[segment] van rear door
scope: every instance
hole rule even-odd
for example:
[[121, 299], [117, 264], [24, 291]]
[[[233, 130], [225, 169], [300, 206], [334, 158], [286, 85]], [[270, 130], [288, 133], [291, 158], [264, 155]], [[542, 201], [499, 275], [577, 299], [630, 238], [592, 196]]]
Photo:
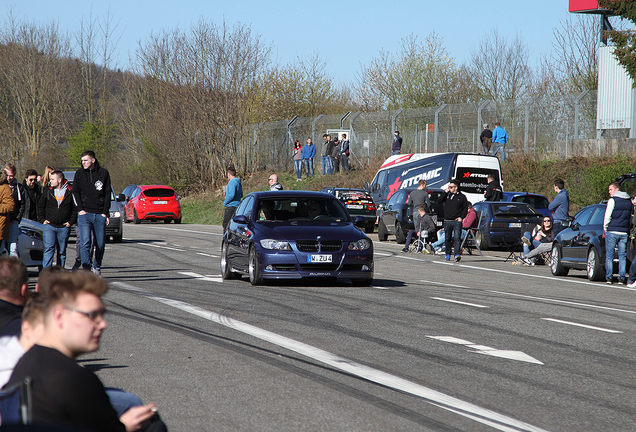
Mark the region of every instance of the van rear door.
[[488, 175], [493, 174], [500, 182], [503, 189], [503, 180], [501, 177], [501, 169], [498, 157], [481, 155], [458, 154], [457, 157], [455, 172], [455, 177], [460, 183], [460, 191], [465, 194], [468, 200], [473, 204], [484, 200], [484, 195], [488, 182]]

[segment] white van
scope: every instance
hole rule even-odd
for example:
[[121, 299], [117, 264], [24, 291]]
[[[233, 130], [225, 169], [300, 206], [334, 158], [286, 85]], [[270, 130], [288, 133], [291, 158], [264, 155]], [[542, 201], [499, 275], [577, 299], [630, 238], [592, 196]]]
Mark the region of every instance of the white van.
[[452, 178], [460, 182], [460, 191], [465, 194], [468, 200], [473, 204], [484, 200], [484, 193], [488, 182], [487, 178], [489, 174], [493, 174], [500, 181], [503, 188], [499, 159], [495, 156], [457, 153], [425, 153], [423, 154], [413, 154], [395, 155], [388, 158], [380, 168], [371, 183], [365, 184], [365, 188], [372, 196], [380, 212], [384, 205], [393, 194], [400, 189], [412, 187], [417, 187], [419, 180], [423, 179], [427, 180], [427, 188], [438, 188], [445, 189]]

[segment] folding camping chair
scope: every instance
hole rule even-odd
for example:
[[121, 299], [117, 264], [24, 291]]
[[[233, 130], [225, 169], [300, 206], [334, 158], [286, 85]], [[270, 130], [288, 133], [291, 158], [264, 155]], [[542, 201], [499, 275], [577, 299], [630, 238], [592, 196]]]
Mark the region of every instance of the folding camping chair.
[[32, 418], [31, 381], [30, 377], [26, 377], [24, 380], [6, 389], [0, 391], [0, 426], [17, 425], [30, 425]]
[[462, 253], [465, 249], [472, 256], [472, 249], [476, 249], [481, 257], [482, 255], [478, 238], [481, 238], [481, 231], [480, 229], [481, 225], [482, 211], [475, 211], [477, 223], [476, 227], [467, 229], [467, 233], [462, 242], [461, 247]]

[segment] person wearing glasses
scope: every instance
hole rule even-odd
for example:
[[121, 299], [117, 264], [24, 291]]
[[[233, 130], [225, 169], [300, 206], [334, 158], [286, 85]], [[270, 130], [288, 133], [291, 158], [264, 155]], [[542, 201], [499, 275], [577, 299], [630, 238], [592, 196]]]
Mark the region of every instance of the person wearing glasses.
[[27, 169], [25, 173], [25, 178], [23, 182], [23, 187], [26, 193], [27, 199], [25, 201], [24, 217], [31, 220], [37, 220], [37, 204], [42, 194], [42, 188], [36, 181], [38, 175], [36, 169]]
[[465, 195], [459, 191], [459, 182], [454, 179], [450, 181], [445, 193], [442, 194], [438, 200], [438, 204], [444, 203], [444, 223], [445, 245], [445, 260], [449, 261], [453, 251], [453, 239], [454, 241], [454, 261], [458, 263], [461, 259], [461, 241], [462, 221], [466, 218], [468, 211], [468, 201]]
[[550, 217], [544, 217], [541, 224], [536, 226], [532, 233], [525, 232], [522, 238], [524, 253], [521, 258], [522, 263], [529, 266], [534, 266], [536, 262], [536, 257], [551, 250], [555, 234], [554, 235], [553, 223]]
[[157, 409], [154, 403], [131, 407], [120, 416], [116, 412], [99, 378], [91, 371], [77, 364], [77, 359], [80, 355], [96, 351], [99, 347], [101, 335], [107, 326], [105, 305], [100, 298], [109, 290], [106, 282], [99, 276], [86, 272], [58, 272], [50, 281], [43, 293], [42, 305], [43, 327], [37, 337], [37, 341], [18, 361], [8, 382], [8, 387], [21, 382], [29, 376], [32, 384], [32, 410], [33, 424], [71, 428], [75, 430], [110, 431], [142, 430], [166, 430], [164, 424], [162, 428], [156, 428]]
[[283, 186], [278, 182], [278, 178], [277, 174], [271, 174], [269, 177], [268, 181], [269, 185], [269, 190], [272, 191], [276, 191], [283, 190]]

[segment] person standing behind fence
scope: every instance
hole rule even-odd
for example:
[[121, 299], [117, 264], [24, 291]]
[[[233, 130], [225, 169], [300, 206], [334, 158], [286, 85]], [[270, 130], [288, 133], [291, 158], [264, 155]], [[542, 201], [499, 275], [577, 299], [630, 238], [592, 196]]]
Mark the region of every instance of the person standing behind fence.
[[483, 154], [486, 155], [490, 154], [490, 152], [492, 144], [492, 137], [493, 133], [492, 132], [489, 128], [489, 124], [484, 124], [483, 127], [483, 131], [482, 131], [480, 136], [480, 140], [483, 150]]
[[302, 155], [302, 147], [299, 141], [295, 139], [294, 146], [292, 152], [296, 175], [297, 177], [297, 181], [300, 181], [302, 176], [302, 162], [303, 164]]
[[314, 160], [316, 149], [313, 143], [311, 138], [307, 138], [307, 143], [302, 149], [302, 158], [305, 166], [306, 176], [308, 179], [311, 174], [312, 178], [314, 175]]
[[243, 196], [242, 185], [241, 180], [236, 175], [236, 171], [233, 165], [227, 167], [227, 177], [229, 181], [226, 190], [225, 198], [223, 204], [225, 208], [223, 223], [223, 232], [224, 234], [230, 221]]
[[332, 159], [331, 155], [333, 150], [334, 144], [331, 140], [331, 136], [327, 134], [323, 134], [324, 146], [322, 158], [322, 167], [323, 175], [327, 175], [332, 173], [333, 171]]
[[332, 159], [333, 172], [337, 174], [340, 170], [340, 155], [341, 143], [338, 139], [337, 136], [334, 141], [334, 145], [331, 153]]
[[349, 149], [350, 143], [347, 139], [347, 135], [343, 133], [341, 136], [341, 148], [340, 155], [342, 168], [343, 172], [348, 173], [350, 169], [348, 159], [350, 153]]
[[492, 149], [493, 151], [492, 155], [495, 156], [500, 151], [500, 158], [501, 162], [505, 162], [505, 145], [508, 141], [508, 135], [504, 128], [502, 128], [499, 122], [496, 122], [494, 131], [492, 133], [492, 141], [493, 145]]
[[392, 155], [396, 155], [400, 154], [401, 150], [402, 143], [403, 141], [399, 131], [395, 131], [394, 134], [394, 139], [392, 145]]

